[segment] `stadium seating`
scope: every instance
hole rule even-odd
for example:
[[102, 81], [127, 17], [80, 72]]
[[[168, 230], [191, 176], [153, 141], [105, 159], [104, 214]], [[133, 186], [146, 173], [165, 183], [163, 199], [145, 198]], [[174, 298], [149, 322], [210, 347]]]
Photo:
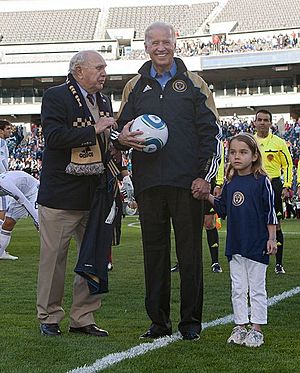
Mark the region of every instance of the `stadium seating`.
[[106, 28], [109, 29], [132, 28], [134, 25], [136, 38], [143, 38], [145, 29], [148, 25], [156, 21], [164, 21], [173, 25], [179, 37], [180, 36], [193, 35], [205, 21], [210, 13], [218, 4], [217, 2], [206, 2], [208, 3], [195, 4], [191, 6], [187, 5], [173, 5], [151, 6], [125, 7], [110, 7]]
[[0, 34], [4, 36], [0, 44], [35, 43], [39, 42], [66, 41], [93, 40], [96, 27], [100, 11], [100, 9], [93, 8], [87, 9], [50, 10], [40, 11], [1, 12], [0, 13]]
[[263, 0], [229, 0], [223, 9], [213, 21], [213, 23], [237, 21], [237, 27], [232, 31], [237, 32], [282, 29], [299, 27], [300, 2], [292, 0], [281, 1], [275, 0], [261, 1]]

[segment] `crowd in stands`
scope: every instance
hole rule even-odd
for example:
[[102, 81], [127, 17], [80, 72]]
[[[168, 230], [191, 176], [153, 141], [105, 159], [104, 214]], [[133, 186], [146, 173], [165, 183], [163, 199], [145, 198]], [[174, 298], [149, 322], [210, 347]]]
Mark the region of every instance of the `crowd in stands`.
[[240, 39], [236, 41], [229, 38], [227, 39], [223, 36], [214, 35], [211, 41], [204, 42], [199, 39], [195, 40], [191, 39], [181, 40], [177, 43], [177, 53], [182, 56], [205, 55], [211, 54], [238, 53], [274, 50], [287, 49], [299, 47], [300, 40], [294, 31], [292, 34], [282, 34], [264, 37], [254, 37], [250, 39]]
[[[273, 133], [279, 136], [284, 138], [288, 145], [294, 162], [295, 167], [297, 167], [298, 162], [300, 155], [300, 121], [291, 120], [285, 123], [284, 129], [283, 133], [279, 131], [278, 125], [273, 125], [272, 129]], [[255, 130], [254, 126], [253, 121], [249, 121], [241, 119], [236, 116], [234, 116], [231, 120], [227, 121], [221, 121], [223, 140], [225, 141], [233, 136], [238, 133], [243, 132], [248, 132], [254, 134]]]
[[[290, 146], [297, 148], [293, 154], [293, 150], [291, 152], [295, 159], [299, 157], [300, 152], [300, 148], [298, 149], [300, 142], [300, 121], [290, 120], [285, 123], [284, 128], [283, 134], [279, 132], [278, 126], [274, 124], [272, 128], [273, 133], [283, 138], [287, 141]], [[240, 132], [248, 132], [253, 134], [255, 132], [255, 128], [253, 122], [254, 121], [244, 120], [235, 115], [231, 120], [227, 121], [221, 120], [222, 132], [224, 140], [229, 138]]]
[[9, 170], [21, 170], [26, 172], [38, 179], [40, 174], [42, 163], [42, 156], [44, 144], [40, 127], [33, 125], [29, 134], [24, 135], [24, 130], [22, 126], [16, 126], [11, 137], [7, 141], [9, 152]]
[[[222, 54], [238, 53], [257, 52], [273, 50], [279, 50], [295, 48], [300, 48], [300, 37], [294, 31], [290, 34], [285, 34], [271, 35], [264, 37], [254, 37], [250, 39], [244, 39], [234, 40], [229, 38], [227, 39], [223, 36], [214, 35], [209, 41], [196, 38], [178, 39], [176, 51], [177, 55], [181, 57], [185, 57], [201, 55]], [[131, 51], [122, 58], [126, 59], [146, 59], [147, 56], [144, 50], [137, 49]]]

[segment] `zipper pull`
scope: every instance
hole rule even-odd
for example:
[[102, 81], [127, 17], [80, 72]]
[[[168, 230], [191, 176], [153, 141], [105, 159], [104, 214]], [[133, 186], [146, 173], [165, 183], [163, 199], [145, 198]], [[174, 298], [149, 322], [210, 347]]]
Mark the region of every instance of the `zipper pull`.
[[163, 98], [163, 94], [160, 94], [160, 97], [158, 98], [162, 99]]

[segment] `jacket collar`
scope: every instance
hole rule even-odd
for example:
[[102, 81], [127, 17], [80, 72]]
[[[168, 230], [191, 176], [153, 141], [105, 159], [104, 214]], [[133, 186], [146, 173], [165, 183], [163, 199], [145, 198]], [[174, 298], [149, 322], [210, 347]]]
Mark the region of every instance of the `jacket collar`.
[[[142, 65], [142, 66], [138, 71], [141, 75], [153, 79], [150, 74], [150, 70], [152, 65], [152, 61], [150, 60], [146, 62]], [[174, 57], [174, 61], [175, 61], [177, 67], [177, 71], [176, 75], [182, 74], [183, 73], [187, 71], [187, 69], [184, 63], [180, 58]]]

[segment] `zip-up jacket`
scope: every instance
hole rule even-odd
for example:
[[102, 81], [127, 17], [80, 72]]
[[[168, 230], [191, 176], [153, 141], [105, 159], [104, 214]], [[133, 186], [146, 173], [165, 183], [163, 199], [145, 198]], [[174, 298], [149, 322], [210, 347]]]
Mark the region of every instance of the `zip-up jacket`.
[[123, 90], [122, 103], [118, 115], [119, 131], [123, 128], [126, 123], [142, 114], [154, 114], [162, 118], [167, 123], [169, 135], [167, 143], [162, 150], [150, 154], [133, 150], [132, 164], [133, 168], [133, 179], [136, 195], [146, 189], [156, 186], [170, 186], [190, 189], [193, 180], [200, 177], [210, 182], [217, 172], [221, 155], [220, 136], [220, 128], [217, 122], [218, 116], [212, 94], [204, 80], [196, 74], [187, 70], [182, 60], [174, 57], [177, 67], [177, 72], [173, 78], [166, 83], [164, 91], [157, 80], [150, 75], [151, 61], [147, 61], [140, 69], [137, 75], [128, 82]]

